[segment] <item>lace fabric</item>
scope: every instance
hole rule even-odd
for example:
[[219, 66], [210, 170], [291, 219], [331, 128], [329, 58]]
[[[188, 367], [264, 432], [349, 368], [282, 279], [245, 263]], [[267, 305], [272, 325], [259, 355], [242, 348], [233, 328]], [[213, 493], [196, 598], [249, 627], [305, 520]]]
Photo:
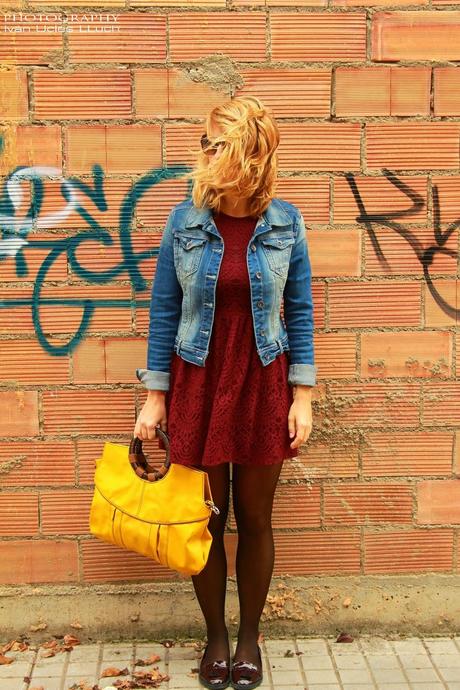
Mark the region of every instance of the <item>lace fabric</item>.
[[[292, 387], [288, 383], [289, 358], [285, 351], [264, 367], [256, 350], [250, 299], [250, 285], [247, 271], [246, 250], [257, 220], [251, 217], [236, 218], [219, 212], [213, 216], [225, 243], [222, 261], [216, 287], [216, 306], [209, 354], [203, 367], [187, 362], [174, 352], [171, 363], [170, 389], [166, 392], [167, 429], [170, 440], [171, 462], [197, 466], [209, 466], [227, 462], [246, 464], [268, 465], [298, 455], [298, 449], [291, 449], [288, 427], [288, 412], [293, 399]], [[164, 449], [163, 441], [158, 438], [159, 448]]]

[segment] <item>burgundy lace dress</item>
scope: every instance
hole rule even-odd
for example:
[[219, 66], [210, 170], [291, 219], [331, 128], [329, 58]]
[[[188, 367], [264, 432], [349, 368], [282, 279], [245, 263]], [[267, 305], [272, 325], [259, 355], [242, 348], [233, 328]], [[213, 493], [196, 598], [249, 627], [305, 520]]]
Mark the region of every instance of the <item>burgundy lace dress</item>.
[[[246, 251], [257, 220], [251, 216], [239, 218], [216, 212], [214, 219], [225, 243], [222, 262], [217, 281], [215, 313], [208, 356], [203, 367], [187, 362], [174, 352], [171, 361], [170, 388], [165, 397], [171, 462], [197, 466], [208, 466], [228, 462], [256, 465], [268, 465], [298, 455], [298, 449], [291, 448], [288, 426], [288, 412], [293, 399], [292, 389], [288, 382], [289, 359], [285, 351], [268, 365], [263, 366], [256, 348], [250, 300], [250, 286], [246, 260]], [[158, 438], [159, 449], [165, 449], [162, 439]]]

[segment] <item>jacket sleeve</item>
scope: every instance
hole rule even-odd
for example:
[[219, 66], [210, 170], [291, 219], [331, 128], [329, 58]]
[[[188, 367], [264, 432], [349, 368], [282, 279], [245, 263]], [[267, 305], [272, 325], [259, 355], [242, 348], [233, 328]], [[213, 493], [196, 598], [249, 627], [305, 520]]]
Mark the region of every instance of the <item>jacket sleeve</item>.
[[314, 386], [316, 382], [317, 367], [314, 363], [314, 353], [313, 332], [314, 328], [312, 291], [311, 284], [311, 267], [308, 250], [305, 223], [301, 213], [298, 209], [295, 221], [296, 236], [291, 255], [288, 275], [283, 293], [284, 305], [284, 318], [288, 335], [290, 354], [288, 381], [290, 385], [303, 385]]
[[145, 388], [153, 390], [169, 390], [170, 380], [170, 367], [176, 335], [181, 314], [183, 292], [177, 277], [174, 262], [173, 237], [172, 231], [174, 212], [174, 208], [169, 215], [163, 233], [157, 258], [156, 269], [151, 292], [147, 357], [147, 369], [136, 369], [136, 377], [143, 383]]

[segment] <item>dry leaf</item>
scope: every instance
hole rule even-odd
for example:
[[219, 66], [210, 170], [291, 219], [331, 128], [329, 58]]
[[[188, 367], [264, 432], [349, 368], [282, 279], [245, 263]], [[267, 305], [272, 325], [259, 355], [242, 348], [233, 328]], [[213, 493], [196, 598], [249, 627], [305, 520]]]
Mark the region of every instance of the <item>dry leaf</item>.
[[67, 645], [76, 645], [80, 644], [80, 640], [74, 636], [70, 634], [68, 634], [64, 636], [64, 644]]
[[350, 606], [352, 599], [348, 597], [349, 598], [344, 599], [343, 604], [344, 607], [346, 607]]
[[25, 643], [21, 641], [16, 640], [12, 642], [11, 650], [14, 651], [24, 651], [28, 649], [28, 645]]
[[350, 635], [346, 633], [342, 632], [343, 633], [340, 633], [336, 641], [337, 642], [346, 642], [346, 643], [355, 641], [354, 640], [354, 638]]
[[143, 666], [152, 664], [157, 662], [161, 660], [161, 657], [158, 655], [153, 653], [146, 659], [140, 659], [136, 660], [134, 665], [137, 666], [135, 665]]
[[0, 665], [6, 665], [11, 664], [14, 660], [14, 658], [12, 657], [7, 657], [3, 655], [0, 655]]
[[77, 683], [72, 685], [70, 690], [100, 690], [99, 685], [93, 685], [89, 684], [85, 681], [80, 681]]
[[70, 622], [70, 627], [78, 629], [82, 629], [84, 627], [78, 622], [72, 622], [71, 624]]
[[40, 658], [45, 658], [53, 656], [57, 655], [56, 654], [56, 650], [50, 649], [49, 649], [45, 651], [40, 655], [42, 657]]
[[113, 676], [128, 675], [129, 671], [127, 667], [123, 668], [122, 670], [116, 667], [107, 667], [100, 675], [100, 677], [108, 677]]

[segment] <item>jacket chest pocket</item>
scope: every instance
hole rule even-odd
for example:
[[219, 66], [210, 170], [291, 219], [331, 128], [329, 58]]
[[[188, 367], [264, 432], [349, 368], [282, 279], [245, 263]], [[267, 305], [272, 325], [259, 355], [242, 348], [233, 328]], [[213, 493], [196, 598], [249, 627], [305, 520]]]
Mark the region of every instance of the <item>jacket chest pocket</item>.
[[293, 245], [296, 239], [292, 236], [287, 237], [261, 237], [261, 243], [270, 268], [276, 273], [286, 278], [289, 268], [289, 263]]
[[174, 252], [177, 270], [179, 274], [184, 278], [194, 273], [198, 268], [207, 240], [205, 237], [193, 237], [180, 234], [175, 236], [174, 247]]

